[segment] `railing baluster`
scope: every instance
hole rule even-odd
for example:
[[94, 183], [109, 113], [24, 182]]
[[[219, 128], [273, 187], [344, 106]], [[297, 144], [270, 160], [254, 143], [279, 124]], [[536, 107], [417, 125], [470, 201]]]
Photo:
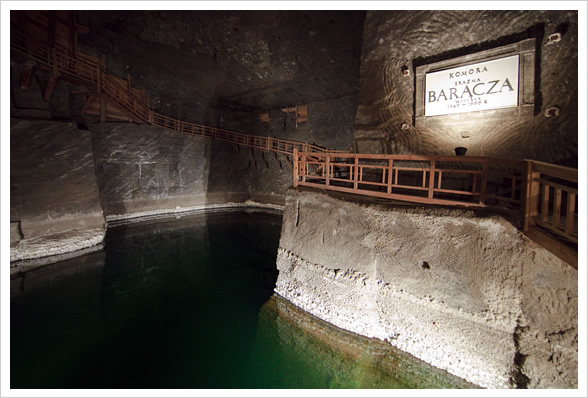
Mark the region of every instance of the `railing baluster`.
[[[432, 199], [434, 195], [434, 186], [435, 170], [436, 164], [435, 160], [430, 160], [429, 176], [428, 197], [430, 199]], [[423, 176], [423, 183], [425, 179]]]
[[489, 162], [485, 161], [483, 163], [481, 175], [480, 197], [479, 202], [482, 205], [484, 205], [486, 200], [487, 185], [488, 171], [488, 163]]
[[353, 181], [354, 181], [353, 185], [353, 189], [356, 190], [358, 189], [358, 174], [359, 170], [358, 169], [359, 165], [359, 161], [358, 156], [356, 153], [354, 156], [354, 170]]
[[511, 200], [515, 200], [516, 196], [516, 178], [512, 177], [511, 180]]
[[570, 235], [574, 232], [575, 216], [575, 211], [576, 193], [568, 192], [567, 202], [566, 217], [566, 226], [565, 230], [566, 234]]
[[388, 170], [387, 189], [387, 193], [391, 193], [392, 191], [392, 181], [393, 163], [393, 159], [389, 159], [388, 162]]
[[297, 188], [299, 180], [298, 182], [299, 177], [298, 175], [299, 171], [298, 152], [295, 148], [293, 154], [293, 186]]
[[330, 156], [328, 155], [327, 154], [325, 158], [326, 174], [327, 172], [326, 179], [326, 186], [329, 186], [330, 182], [330, 176], [331, 172], [330, 167], [331, 167], [330, 162]]
[[535, 225], [535, 218], [538, 213], [538, 201], [539, 189], [540, 189], [538, 180], [541, 174], [533, 170], [533, 161], [525, 161], [526, 166], [525, 179], [525, 201], [523, 223], [523, 232], [527, 232], [532, 225]]
[[540, 217], [541, 221], [547, 221], [549, 210], [549, 204], [550, 186], [544, 183], [543, 187], [542, 204], [541, 209], [541, 213]]
[[561, 208], [562, 190], [560, 189], [555, 189], [554, 199], [553, 212], [552, 226], [555, 228], [559, 228], [560, 222], [561, 212]]

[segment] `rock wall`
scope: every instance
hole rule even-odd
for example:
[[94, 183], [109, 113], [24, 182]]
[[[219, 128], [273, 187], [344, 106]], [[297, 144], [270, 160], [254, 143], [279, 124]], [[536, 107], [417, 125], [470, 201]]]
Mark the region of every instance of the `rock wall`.
[[[278, 108], [269, 111], [269, 122], [260, 122], [259, 111], [249, 112], [219, 112], [219, 127], [244, 133], [316, 144], [331, 149], [349, 150], [352, 144], [354, 120], [357, 107], [357, 100], [355, 96], [348, 96], [325, 101], [308, 103], [308, 120], [303, 122], [297, 122], [295, 113], [287, 113]], [[248, 158], [250, 174], [248, 191], [250, 199], [258, 202], [283, 205], [286, 191], [292, 184], [292, 156], [259, 151], [241, 147], [240, 151], [245, 153]]]
[[194, 207], [230, 202], [242, 202], [248, 199], [248, 188], [249, 172], [246, 152], [238, 153], [234, 145], [215, 142], [207, 138], [194, 136], [152, 126], [123, 123], [101, 123], [90, 125], [93, 135], [97, 177], [100, 190], [100, 196], [107, 218], [118, 218], [126, 216], [187, 210]]
[[[13, 135], [28, 129], [30, 134], [46, 125], [67, 126], [68, 134], [62, 137], [45, 132], [43, 145], [30, 145], [29, 142], [40, 142], [38, 137], [23, 135], [13, 147], [12, 217], [13, 221], [22, 221], [22, 231], [19, 222], [11, 223], [11, 245], [16, 247], [15, 252], [25, 244], [18, 244], [23, 234], [27, 237], [45, 235], [50, 231], [31, 232], [33, 228], [41, 228], [40, 218], [30, 222], [30, 217], [47, 217], [43, 223], [54, 229], [57, 224], [56, 216], [49, 210], [58, 205], [50, 198], [58, 198], [60, 204], [67, 204], [70, 196], [81, 209], [92, 208], [100, 213], [103, 234], [104, 215], [110, 220], [163, 213], [187, 211], [192, 209], [253, 201], [265, 204], [283, 206], [286, 188], [292, 185], [291, 157], [269, 153], [152, 126], [129, 123], [93, 123], [82, 119], [78, 127], [74, 123], [36, 122], [21, 122], [13, 127]], [[317, 142], [315, 138], [324, 139], [330, 148], [350, 147], [356, 103], [354, 96], [338, 99], [310, 104], [309, 121], [296, 124], [295, 115], [283, 113], [280, 109], [271, 111], [271, 123], [260, 123], [258, 112], [218, 112], [219, 126], [237, 131], [300, 141]], [[82, 183], [80, 192], [77, 185], [52, 184], [53, 175], [40, 173], [26, 162], [35, 163], [35, 168], [43, 167], [41, 162], [48, 162], [47, 170], [67, 172], [67, 162], [75, 164], [75, 173], [88, 173], [87, 184], [95, 189], [90, 193]], [[73, 251], [102, 241], [96, 235], [80, 238], [87, 243], [76, 242], [79, 234], [71, 237], [59, 252], [46, 253], [48, 246], [35, 247], [35, 257], [51, 254], [61, 254], [67, 245]], [[12, 103], [20, 107], [12, 110], [32, 116], [34, 106], [24, 100]], [[19, 98], [26, 94], [39, 96], [39, 89], [22, 90], [15, 84], [12, 91]], [[75, 225], [83, 220], [61, 222], [61, 232], [79, 231]], [[20, 203], [31, 191], [31, 186], [36, 186], [36, 199]], [[95, 203], [90, 206], [85, 195], [91, 195]], [[57, 166], [51, 164], [66, 156]], [[26, 258], [19, 255], [16, 259]]]
[[11, 119], [10, 144], [10, 207], [11, 229], [11, 260], [18, 260], [57, 254], [89, 247], [102, 242], [105, 230], [105, 220], [100, 202], [94, 164], [91, 133], [80, 129], [73, 123]]
[[407, 206], [399, 207], [353, 202], [346, 196], [337, 197], [310, 191], [290, 189], [287, 194], [277, 263], [279, 271], [276, 292], [304, 310], [339, 327], [366, 336], [384, 340], [424, 361], [482, 387], [495, 388], [533, 387], [577, 388], [577, 340], [578, 334], [577, 271], [525, 237], [511, 224], [500, 217], [477, 215], [471, 211]]
[[[90, 32], [78, 35], [80, 51], [97, 56], [107, 55], [107, 72], [125, 79], [131, 74], [131, 86], [147, 90], [151, 108], [168, 116], [245, 133], [312, 142], [332, 148], [347, 149], [351, 146], [357, 99], [361, 34], [365, 12], [334, 11], [318, 12], [230, 12], [147, 12], [135, 11], [105, 12], [77, 12], [79, 23], [89, 26]], [[96, 123], [99, 117], [82, 113], [83, 105], [94, 90], [60, 76], [49, 99], [42, 96], [50, 74], [30, 61], [14, 56], [11, 60], [11, 115], [23, 118], [66, 119], [91, 129], [101, 204], [108, 219], [161, 212], [178, 211], [230, 202], [243, 202], [248, 199], [274, 205], [284, 205], [284, 191], [292, 184], [291, 158], [179, 133], [151, 126], [122, 123]], [[309, 104], [309, 121], [296, 124], [294, 114], [282, 113], [281, 107]], [[259, 116], [260, 109], [270, 109], [270, 123], [260, 123]], [[21, 88], [21, 79], [32, 66], [32, 77], [26, 88]], [[14, 236], [18, 235], [18, 225], [13, 224]]]
[[[438, 155], [454, 155], [454, 147], [467, 147], [467, 155], [503, 157], [518, 159], [529, 158], [577, 168], [578, 158], [578, 79], [578, 16], [576, 11], [512, 11], [489, 10], [461, 11], [373, 11], [367, 13], [363, 35], [358, 106], [354, 137], [355, 148], [357, 152]], [[496, 118], [488, 117], [493, 111], [465, 113], [455, 117], [435, 117], [436, 124], [415, 127], [415, 71], [418, 66], [463, 56], [517, 42], [532, 37], [536, 42], [535, 93], [535, 110], [529, 117], [513, 116]], [[550, 42], [547, 37], [555, 33], [561, 33], [561, 41]], [[402, 68], [407, 68], [410, 76], [404, 76]]]

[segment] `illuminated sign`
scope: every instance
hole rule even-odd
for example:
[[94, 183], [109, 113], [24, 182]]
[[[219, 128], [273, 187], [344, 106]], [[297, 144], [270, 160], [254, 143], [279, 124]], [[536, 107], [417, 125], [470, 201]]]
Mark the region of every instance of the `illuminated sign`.
[[424, 94], [425, 116], [445, 115], [502, 108], [514, 107], [518, 106], [519, 80], [519, 54], [508, 57], [481, 62], [430, 73], [426, 73]]

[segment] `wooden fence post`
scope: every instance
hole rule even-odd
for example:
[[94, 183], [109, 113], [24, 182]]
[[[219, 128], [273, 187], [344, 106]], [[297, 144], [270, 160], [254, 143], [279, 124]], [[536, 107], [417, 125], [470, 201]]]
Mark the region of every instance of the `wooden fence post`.
[[393, 163], [393, 159], [389, 159], [388, 162], [388, 166], [387, 185], [387, 192], [388, 194], [392, 193], [392, 181]]
[[488, 173], [488, 162], [486, 161], [485, 160], [482, 166], [481, 176], [480, 195], [479, 204], [484, 205], [485, 205], [486, 195], [487, 191]]
[[430, 162], [428, 190], [428, 198], [432, 200], [434, 193], [434, 186], [435, 172], [436, 164], [435, 160], [431, 160]]
[[100, 122], [106, 122], [107, 116], [107, 102], [106, 98], [104, 94], [100, 94], [99, 99], [100, 97]]
[[322, 170], [326, 170], [326, 182], [325, 180], [326, 186], [329, 186], [330, 182], [329, 183], [330, 175], [330, 166], [331, 168], [330, 161], [330, 157], [327, 153], [325, 157], [325, 166]]
[[298, 151], [295, 147], [293, 150], [293, 186], [296, 187], [298, 186], [298, 176], [299, 170], [298, 155]]
[[358, 155], [356, 154], [354, 154], [354, 166], [353, 171], [354, 169], [353, 176], [354, 186], [353, 184], [354, 189], [358, 189], [358, 178], [359, 166]]
[[524, 162], [526, 166], [523, 171], [524, 183], [525, 190], [524, 194], [523, 219], [523, 232], [527, 232], [530, 226], [535, 225], [534, 217], [538, 216], [538, 205], [540, 186], [539, 179], [540, 173], [533, 170], [533, 162], [529, 160], [525, 160]]
[[56, 47], [51, 49], [52, 53], [52, 59], [53, 63], [52, 68], [54, 76], [55, 75], [57, 75], [59, 71], [58, 59], [58, 55]]
[[566, 220], [565, 232], [567, 235], [571, 235], [574, 229], [575, 219], [575, 210], [576, 194], [569, 191], [567, 197]]
[[102, 74], [98, 67], [96, 67], [96, 77], [97, 91], [99, 95], [102, 91], [101, 78], [102, 80]]

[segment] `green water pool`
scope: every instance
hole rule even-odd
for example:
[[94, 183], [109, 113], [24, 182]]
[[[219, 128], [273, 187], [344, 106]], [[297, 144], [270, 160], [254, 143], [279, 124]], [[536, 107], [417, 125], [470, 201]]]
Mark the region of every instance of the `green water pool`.
[[275, 264], [281, 226], [281, 215], [255, 212], [233, 212], [195, 215], [177, 219], [128, 224], [108, 229], [105, 250], [46, 266], [11, 278], [10, 381], [12, 389], [179, 389], [416, 388], [472, 388], [469, 384], [397, 350], [380, 341], [359, 336], [337, 328], [311, 316], [273, 293], [278, 273]]

